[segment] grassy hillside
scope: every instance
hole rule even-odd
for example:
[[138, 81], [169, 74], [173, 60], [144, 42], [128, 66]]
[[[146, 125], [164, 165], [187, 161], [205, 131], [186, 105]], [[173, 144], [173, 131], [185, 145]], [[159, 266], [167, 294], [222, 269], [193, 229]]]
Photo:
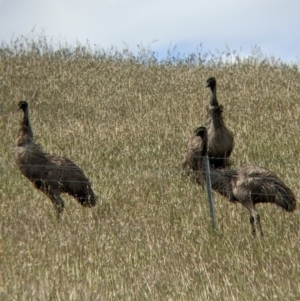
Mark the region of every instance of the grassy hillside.
[[[82, 48], [53, 50], [32, 44], [22, 49], [21, 45], [1, 50], [1, 64], [4, 69], [0, 88], [1, 106], [0, 217], [1, 228], [0, 295], [2, 300], [292, 300], [300, 299], [300, 255], [299, 208], [293, 213], [287, 213], [271, 204], [258, 206], [265, 237], [252, 239], [248, 211], [240, 205], [231, 204], [224, 197], [214, 194], [218, 232], [211, 231], [208, 205], [205, 190], [181, 176], [181, 161], [186, 148], [186, 142], [193, 128], [204, 124], [206, 106], [209, 100], [209, 91], [204, 87], [208, 76], [215, 76], [218, 82], [218, 99], [223, 106], [227, 125], [234, 132], [235, 146], [232, 156], [233, 166], [256, 164], [274, 171], [291, 187], [299, 200], [300, 140], [300, 74], [296, 66], [283, 64], [276, 60], [253, 57], [228, 64], [218, 56], [193, 64], [188, 61], [145, 62], [143, 57], [125, 56], [121, 53], [110, 54], [93, 53]], [[30, 103], [31, 121], [36, 140], [46, 151], [67, 156], [79, 165], [91, 180], [100, 203], [93, 209], [84, 209], [73, 199], [65, 195], [66, 207], [62, 222], [57, 222], [54, 209], [49, 199], [35, 188], [19, 171], [14, 161], [13, 148], [21, 117], [16, 104], [23, 99]]]

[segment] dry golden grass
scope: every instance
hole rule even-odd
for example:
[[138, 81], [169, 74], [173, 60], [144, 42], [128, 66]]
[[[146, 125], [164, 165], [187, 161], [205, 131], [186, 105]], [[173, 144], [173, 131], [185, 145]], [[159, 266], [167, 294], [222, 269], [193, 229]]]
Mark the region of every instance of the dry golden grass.
[[[299, 208], [293, 213], [287, 213], [271, 204], [258, 206], [265, 237], [253, 239], [251, 235], [248, 212], [239, 205], [232, 204], [222, 197], [214, 194], [218, 232], [211, 231], [208, 205], [205, 191], [181, 176], [181, 161], [186, 148], [186, 141], [194, 127], [203, 125], [210, 92], [205, 89], [205, 81], [210, 75], [218, 79], [218, 99], [223, 106], [227, 125], [235, 134], [235, 147], [232, 154], [233, 166], [255, 164], [266, 167], [278, 174], [293, 190], [299, 200], [300, 140], [300, 74], [295, 66], [253, 58], [234, 64], [206, 62], [197, 66], [186, 63], [174, 65], [169, 63], [145, 65], [133, 60], [75, 51], [73, 57], [67, 57], [62, 50], [43, 54], [18, 50], [15, 55], [2, 55], [1, 62], [6, 66], [1, 88], [1, 155], [0, 217], [1, 223], [0, 260], [0, 300], [295, 300], [300, 298], [300, 264]], [[37, 141], [48, 152], [66, 155], [80, 166], [91, 180], [100, 203], [93, 209], [85, 209], [65, 194], [66, 208], [61, 224], [57, 222], [54, 209], [49, 199], [35, 188], [19, 171], [14, 161], [13, 147], [21, 116], [16, 105], [22, 98], [30, 103], [32, 125]]]

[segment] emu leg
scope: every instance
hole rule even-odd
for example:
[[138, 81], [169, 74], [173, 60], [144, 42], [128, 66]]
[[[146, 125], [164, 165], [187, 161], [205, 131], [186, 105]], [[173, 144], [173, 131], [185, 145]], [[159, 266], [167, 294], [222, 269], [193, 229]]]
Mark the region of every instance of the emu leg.
[[249, 210], [250, 216], [250, 223], [253, 237], [257, 236], [256, 235], [255, 220], [255, 218], [257, 213], [251, 200], [248, 199], [240, 203]]
[[263, 233], [260, 221], [260, 216], [258, 212], [253, 208], [250, 212], [251, 216], [250, 214], [250, 222], [252, 230], [252, 233], [254, 237], [256, 234], [255, 224], [256, 224], [259, 230], [261, 236], [263, 236]]
[[252, 234], [255, 238], [256, 234], [255, 223], [254, 224], [255, 220], [254, 218], [251, 214], [250, 217], [250, 221], [252, 232]]
[[260, 232], [261, 236], [263, 236], [263, 233], [260, 221], [260, 217], [259, 213], [256, 213], [256, 223]]
[[[250, 214], [250, 222], [252, 231], [252, 235], [255, 237], [256, 235], [256, 231], [255, 222], [261, 234], [262, 237], [263, 235], [260, 222], [260, 217], [258, 213], [255, 208], [255, 205], [250, 198], [242, 202], [241, 201], [242, 205], [248, 209]], [[251, 195], [250, 196], [251, 198]]]
[[64, 208], [64, 202], [62, 198], [58, 195], [50, 194], [48, 195], [52, 202], [55, 208], [57, 214], [57, 218], [60, 220], [62, 216]]
[[60, 197], [60, 193], [59, 184], [55, 183], [49, 183], [45, 181], [43, 184], [43, 190], [44, 192], [50, 199], [55, 208], [57, 215], [58, 220], [60, 220], [62, 216], [64, 208], [65, 207], [63, 199]]

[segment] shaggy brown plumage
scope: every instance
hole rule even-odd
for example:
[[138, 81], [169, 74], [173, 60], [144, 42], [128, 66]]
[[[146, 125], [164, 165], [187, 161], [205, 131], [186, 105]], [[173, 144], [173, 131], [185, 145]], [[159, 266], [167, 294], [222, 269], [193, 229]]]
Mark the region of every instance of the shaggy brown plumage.
[[202, 141], [201, 138], [198, 134], [198, 132], [201, 127], [195, 129], [192, 135], [188, 141], [187, 142], [187, 150], [184, 156], [184, 158], [182, 162], [182, 168], [185, 174], [189, 176], [197, 182], [201, 181], [202, 177], [203, 156], [205, 155], [206, 151], [206, 149], [204, 154], [202, 149], [200, 147]]
[[34, 185], [38, 189], [45, 193], [50, 199], [55, 207], [58, 218], [60, 218], [64, 209], [64, 202], [60, 195], [63, 192], [72, 196], [82, 205], [86, 207], [92, 207], [96, 205], [96, 197], [91, 187], [91, 183], [80, 168], [73, 162], [67, 158], [51, 154], [44, 153], [39, 145], [35, 143], [29, 119], [29, 109], [27, 101], [20, 101], [18, 105], [23, 112], [23, 119], [19, 130], [19, 134], [16, 143], [15, 152], [16, 162], [22, 174], [28, 178]]
[[216, 90], [217, 86], [215, 77], [211, 77], [207, 79], [207, 86], [211, 91], [211, 98], [210, 103], [207, 108], [207, 118], [206, 125], [208, 136], [208, 154], [211, 167], [219, 168], [223, 168], [229, 165], [229, 161], [228, 159], [233, 149], [233, 135], [231, 131], [227, 128], [224, 122], [222, 114], [223, 112], [223, 108], [218, 102], [216, 94]]
[[[296, 207], [296, 200], [295, 196], [289, 187], [287, 187], [281, 179], [272, 172], [264, 168], [256, 166], [248, 166], [239, 168], [224, 170], [211, 167], [211, 177], [212, 189], [229, 199], [229, 201], [240, 203], [250, 211], [250, 221], [253, 235], [256, 235], [255, 221], [262, 236], [263, 234], [261, 226], [259, 213], [256, 210], [255, 205], [259, 203], [273, 203], [290, 212], [294, 211]], [[191, 155], [195, 154], [205, 156], [207, 152], [208, 134], [205, 127], [199, 127], [195, 133], [195, 137], [199, 137], [197, 145], [196, 142], [189, 151]], [[202, 160], [199, 160], [196, 166], [191, 167], [202, 171], [199, 181], [201, 182], [205, 182], [205, 168]]]

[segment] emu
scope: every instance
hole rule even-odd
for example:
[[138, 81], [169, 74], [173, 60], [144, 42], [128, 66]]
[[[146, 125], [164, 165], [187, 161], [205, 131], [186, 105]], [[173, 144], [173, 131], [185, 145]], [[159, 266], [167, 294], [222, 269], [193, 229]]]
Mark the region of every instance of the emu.
[[[228, 198], [229, 201], [234, 202], [238, 202], [246, 208], [247, 208], [250, 214], [250, 222], [253, 236], [256, 236], [256, 224], [260, 232], [263, 237], [263, 233], [260, 221], [260, 216], [255, 207], [256, 204], [261, 203], [273, 203], [289, 212], [295, 211], [296, 205], [296, 200], [295, 196], [289, 187], [287, 187], [281, 179], [272, 172], [264, 168], [256, 166], [246, 166], [240, 168], [224, 170], [211, 167], [211, 177], [212, 189], [216, 191], [220, 194]], [[208, 134], [206, 127], [200, 127], [195, 130], [195, 135], [194, 144], [187, 150], [191, 155], [204, 156], [207, 154]], [[198, 160], [192, 168], [201, 171], [202, 179], [201, 178], [202, 184], [205, 180], [205, 168], [202, 160]]]
[[228, 159], [233, 149], [234, 140], [233, 138], [233, 134], [226, 126], [224, 122], [222, 114], [223, 112], [223, 106], [219, 105], [216, 94], [217, 85], [215, 77], [211, 77], [207, 79], [207, 83], [206, 87], [210, 88], [211, 92], [211, 98], [210, 103], [207, 108], [207, 116], [206, 125], [208, 137], [208, 149], [207, 151], [209, 158], [210, 165], [215, 168], [224, 168], [230, 165]]
[[185, 174], [191, 177], [195, 182], [200, 183], [202, 179], [202, 171], [203, 159], [204, 155], [203, 151], [200, 147], [201, 143], [201, 139], [198, 133], [199, 129], [200, 128], [196, 128], [193, 133], [189, 140], [187, 142], [187, 150], [185, 154], [184, 159], [182, 162], [182, 168]]
[[34, 185], [36, 189], [40, 190], [49, 197], [55, 208], [58, 219], [61, 218], [65, 205], [63, 200], [60, 196], [61, 193], [66, 193], [72, 196], [84, 207], [94, 207], [96, 204], [96, 197], [91, 187], [91, 183], [82, 170], [73, 162], [67, 158], [53, 154], [48, 154], [43, 152], [41, 146], [35, 143], [33, 134], [29, 119], [29, 107], [27, 101], [20, 101], [18, 104], [19, 109], [23, 111], [23, 118], [21, 122], [15, 149], [15, 157], [17, 165], [23, 175], [29, 179]]

